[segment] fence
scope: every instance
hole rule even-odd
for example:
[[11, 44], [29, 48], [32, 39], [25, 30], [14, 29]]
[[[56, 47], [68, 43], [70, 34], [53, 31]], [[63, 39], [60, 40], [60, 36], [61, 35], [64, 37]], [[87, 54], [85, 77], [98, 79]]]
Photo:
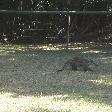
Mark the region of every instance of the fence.
[[[87, 40], [96, 39], [96, 37], [90, 37], [93, 36], [97, 36], [97, 40], [98, 39], [101, 39], [100, 35], [104, 36], [104, 39], [107, 34], [108, 34], [108, 38], [110, 39], [109, 35], [111, 35], [112, 31], [111, 32], [112, 26], [112, 12], [110, 11], [17, 11], [9, 10], [11, 11], [5, 10], [0, 10], [0, 31], [1, 41], [7, 40], [11, 41], [10, 42], [19, 40], [24, 40], [24, 38], [30, 38], [31, 37], [33, 41], [31, 42], [42, 42], [42, 41], [46, 42], [47, 40], [53, 42], [59, 41], [64, 42], [66, 42], [68, 49], [68, 43], [71, 42], [78, 40]], [[106, 32], [106, 34], [105, 31], [109, 31], [109, 33]], [[87, 35], [84, 34], [87, 33]], [[27, 39], [25, 39], [26, 42]], [[86, 38], [88, 37], [89, 39]], [[43, 39], [42, 37], [43, 35]]]

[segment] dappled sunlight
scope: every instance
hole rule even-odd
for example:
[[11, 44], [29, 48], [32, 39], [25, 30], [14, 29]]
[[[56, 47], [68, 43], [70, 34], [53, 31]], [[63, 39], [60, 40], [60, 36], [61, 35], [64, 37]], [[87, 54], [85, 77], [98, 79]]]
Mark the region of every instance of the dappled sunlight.
[[[43, 50], [63, 50], [67, 48], [66, 44], [49, 44], [47, 45], [38, 45], [37, 48]], [[83, 49], [88, 49], [88, 47], [86, 46], [84, 46], [80, 43], [76, 43], [78, 44], [74, 43], [73, 45], [69, 43], [68, 45], [68, 49], [71, 50], [75, 50], [80, 49], [78, 50]]]
[[105, 76], [106, 75], [102, 75], [97, 78], [99, 79], [93, 80], [89, 80], [89, 82], [93, 82], [91, 83], [98, 85], [104, 84], [102, 85], [112, 86], [112, 76], [111, 75]]
[[[47, 51], [53, 50], [51, 51], [55, 50], [53, 51], [58, 50], [63, 50], [67, 48], [66, 44], [43, 44], [39, 45], [0, 45], [0, 54], [4, 54], [7, 53], [5, 54], [14, 53], [17, 51], [23, 51], [23, 52], [29, 49], [36, 50], [49, 50]], [[81, 43], [75, 43], [72, 45], [73, 44], [68, 44], [68, 49], [71, 50], [77, 50], [80, 49], [78, 50], [83, 49], [88, 49], [88, 46], [84, 44], [84, 45]]]
[[15, 53], [17, 51], [25, 51], [26, 47], [25, 46], [13, 45], [15, 46], [11, 45], [0, 45], [0, 55], [6, 55]]
[[63, 48], [61, 44], [61, 46], [49, 44], [47, 45], [1, 45], [0, 48], [0, 52], [1, 56], [3, 54], [15, 53], [17, 51], [22, 51], [23, 52], [29, 49], [36, 50], [61, 50], [66, 49], [65, 46]]
[[66, 111], [77, 112], [81, 111], [79, 112], [111, 112], [112, 108], [111, 106], [107, 105], [102, 103], [102, 104], [91, 100], [91, 101], [82, 98], [78, 99], [77, 100], [77, 96], [74, 92], [74, 97], [72, 100], [69, 95], [61, 95], [45, 96], [20, 96], [22, 95], [15, 97], [16, 96], [12, 93], [6, 93], [2, 92], [0, 95], [0, 111], [3, 112], [27, 112], [25, 111], [32, 112], [36, 112], [41, 110], [42, 111], [43, 109], [43, 112], [49, 111], [50, 112], [59, 111], [64, 112]]
[[[61, 49], [54, 46], [49, 46], [45, 45], [47, 46], [43, 45], [45, 46], [40, 46], [37, 48], [44, 50], [61, 50]], [[62, 49], [64, 49], [63, 47]]]
[[79, 49], [80, 50], [85, 48], [82, 47], [78, 47], [74, 48], [67, 48], [70, 50], [75, 50]]
[[[0, 54], [3, 53], [7, 53], [7, 54], [11, 53], [15, 53], [17, 51], [25, 51], [29, 49], [36, 50], [50, 50], [48, 51], [53, 50], [51, 51], [55, 50], [53, 51], [58, 50], [63, 50], [67, 48], [67, 45], [65, 44], [42, 44], [40, 45], [36, 44], [34, 45], [0, 45]], [[69, 43], [68, 45], [68, 49], [71, 50], [78, 50], [85, 49], [83, 50], [88, 49], [90, 49], [88, 48], [93, 49], [97, 47], [95, 46], [100, 46], [101, 47], [101, 45], [103, 46], [102, 47], [105, 46], [101, 44], [100, 43], [99, 45], [93, 42], [88, 43], [84, 42], [86, 43]], [[99, 50], [86, 50], [88, 51], [84, 51], [84, 53], [106, 53], [106, 52]]]
[[99, 59], [104, 59], [104, 60], [108, 59], [112, 59], [112, 57], [103, 57]]
[[98, 80], [89, 80], [89, 82], [91, 82], [97, 85], [104, 84], [105, 85], [109, 85], [107, 86], [112, 85], [112, 78], [109, 82], [109, 80], [100, 79]]
[[15, 61], [15, 58], [10, 58], [7, 60], [11, 61]]
[[105, 52], [104, 52], [96, 50], [88, 50], [90, 51], [86, 51], [82, 53], [97, 53], [95, 54], [102, 53], [107, 53]]
[[112, 59], [111, 55], [109, 56], [99, 58], [103, 63], [107, 64], [112, 63]]

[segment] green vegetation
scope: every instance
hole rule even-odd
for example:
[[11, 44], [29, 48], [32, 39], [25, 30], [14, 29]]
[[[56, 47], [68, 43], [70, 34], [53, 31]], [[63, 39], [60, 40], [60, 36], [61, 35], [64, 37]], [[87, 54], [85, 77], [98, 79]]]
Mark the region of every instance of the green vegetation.
[[[10, 45], [8, 46], [1, 45], [0, 48], [0, 100], [1, 104], [0, 111], [5, 112], [13, 112], [17, 111], [28, 112], [97, 112], [95, 111], [102, 112], [111, 112], [112, 108], [111, 106], [112, 104], [112, 74], [111, 76], [112, 70], [111, 68], [112, 64], [111, 49], [111, 45], [107, 44], [98, 44], [93, 43], [89, 44], [87, 43], [83, 44], [79, 43], [75, 43], [73, 47], [72, 45], [70, 50], [65, 50], [62, 45], [57, 45], [57, 48], [51, 44], [48, 46], [35, 46], [14, 46]], [[66, 70], [58, 74], [54, 72], [61, 67], [66, 60], [77, 55], [88, 57], [92, 59], [97, 62], [99, 66], [94, 68], [94, 72], [72, 71]]]
[[[18, 44], [24, 43], [28, 44], [29, 43], [62, 43], [66, 42], [66, 39], [68, 27], [68, 19], [67, 15], [34, 15], [30, 14], [32, 15], [21, 15], [23, 16], [17, 15], [1, 15], [0, 20], [0, 41], [6, 43], [8, 42], [13, 43], [20, 43]], [[60, 0], [28, 0], [30, 1], [22, 0], [1, 0], [0, 3], [0, 10], [6, 10], [27, 11], [69, 11], [67, 10], [76, 11], [111, 11], [112, 9], [112, 1], [110, 0]], [[70, 42], [83, 41], [93, 41], [108, 42], [112, 41], [112, 34], [111, 36], [112, 30], [112, 19], [112, 15], [110, 14], [101, 15], [97, 14], [91, 15], [81, 14], [83, 15], [71, 15], [70, 17], [71, 21], [69, 31], [71, 39], [70, 37]]]

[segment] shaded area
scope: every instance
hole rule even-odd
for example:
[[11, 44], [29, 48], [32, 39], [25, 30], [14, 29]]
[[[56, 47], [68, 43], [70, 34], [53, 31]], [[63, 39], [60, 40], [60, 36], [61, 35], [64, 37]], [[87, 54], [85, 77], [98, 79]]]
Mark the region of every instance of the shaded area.
[[[22, 43], [26, 44], [37, 43], [65, 43], [66, 41], [67, 32], [69, 32], [70, 38], [70, 42], [74, 42], [78, 41], [83, 42], [88, 41], [86, 42], [91, 41], [112, 42], [112, 14], [100, 14], [102, 15], [96, 14], [91, 15], [93, 14], [86, 15], [85, 13], [77, 15], [70, 15], [70, 25], [68, 25], [68, 18], [67, 14], [63, 15], [62, 14], [56, 15], [47, 15], [49, 14], [41, 15], [33, 15], [35, 14], [27, 15], [21, 15], [21, 16], [16, 14], [12, 15], [10, 14], [5, 16], [2, 12], [0, 19], [0, 42], [7, 43], [17, 43], [21, 44]], [[112, 10], [112, 1], [108, 0], [98, 0], [94, 1], [86, 0], [57, 0], [52, 0], [54, 1], [49, 0], [45, 1], [46, 0], [28, 0], [30, 1], [22, 0], [18, 1], [14, 0], [13, 1], [9, 0], [9, 1], [5, 0], [1, 0], [0, 3], [0, 10], [4, 10], [27, 11], [75, 11], [104, 11], [111, 12]]]

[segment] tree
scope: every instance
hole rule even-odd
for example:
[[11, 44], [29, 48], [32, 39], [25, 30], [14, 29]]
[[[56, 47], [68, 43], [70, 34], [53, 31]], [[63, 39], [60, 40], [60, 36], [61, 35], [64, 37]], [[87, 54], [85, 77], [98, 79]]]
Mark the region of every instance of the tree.
[[[24, 37], [25, 31], [24, 29], [29, 29], [28, 32], [31, 29], [47, 29], [44, 34], [40, 31], [35, 30], [32, 34], [37, 34], [43, 36], [43, 37], [48, 36], [57, 36], [62, 37], [66, 35], [67, 29], [67, 15], [63, 15], [55, 16], [48, 15], [36, 16], [32, 15], [28, 16], [24, 15], [25, 16], [1, 16], [0, 19], [0, 26], [1, 24], [0, 33], [1, 37], [4, 38], [6, 37], [11, 41], [15, 39], [18, 39], [18, 41]], [[112, 9], [112, 1], [110, 0], [60, 0], [33, 0], [1, 0], [0, 3], [0, 10], [17, 10], [21, 11], [26, 10], [32, 10], [36, 11], [38, 10], [42, 11], [45, 10], [49, 11], [54, 10], [67, 10], [94, 11], [103, 11], [103, 10], [107, 11], [111, 11]], [[112, 26], [111, 24], [112, 22], [112, 15], [88, 15], [82, 14], [84, 15], [73, 15], [69, 17], [71, 17], [70, 32], [70, 36], [74, 37], [73, 38], [73, 40], [82, 40], [82, 41], [86, 40], [86, 41], [105, 38], [105, 34], [107, 38], [108, 36], [111, 32], [105, 31], [106, 30]], [[26, 31], [27, 35], [29, 32], [27, 33]], [[32, 38], [33, 40], [33, 35]], [[98, 38], [101, 37], [103, 38]]]

